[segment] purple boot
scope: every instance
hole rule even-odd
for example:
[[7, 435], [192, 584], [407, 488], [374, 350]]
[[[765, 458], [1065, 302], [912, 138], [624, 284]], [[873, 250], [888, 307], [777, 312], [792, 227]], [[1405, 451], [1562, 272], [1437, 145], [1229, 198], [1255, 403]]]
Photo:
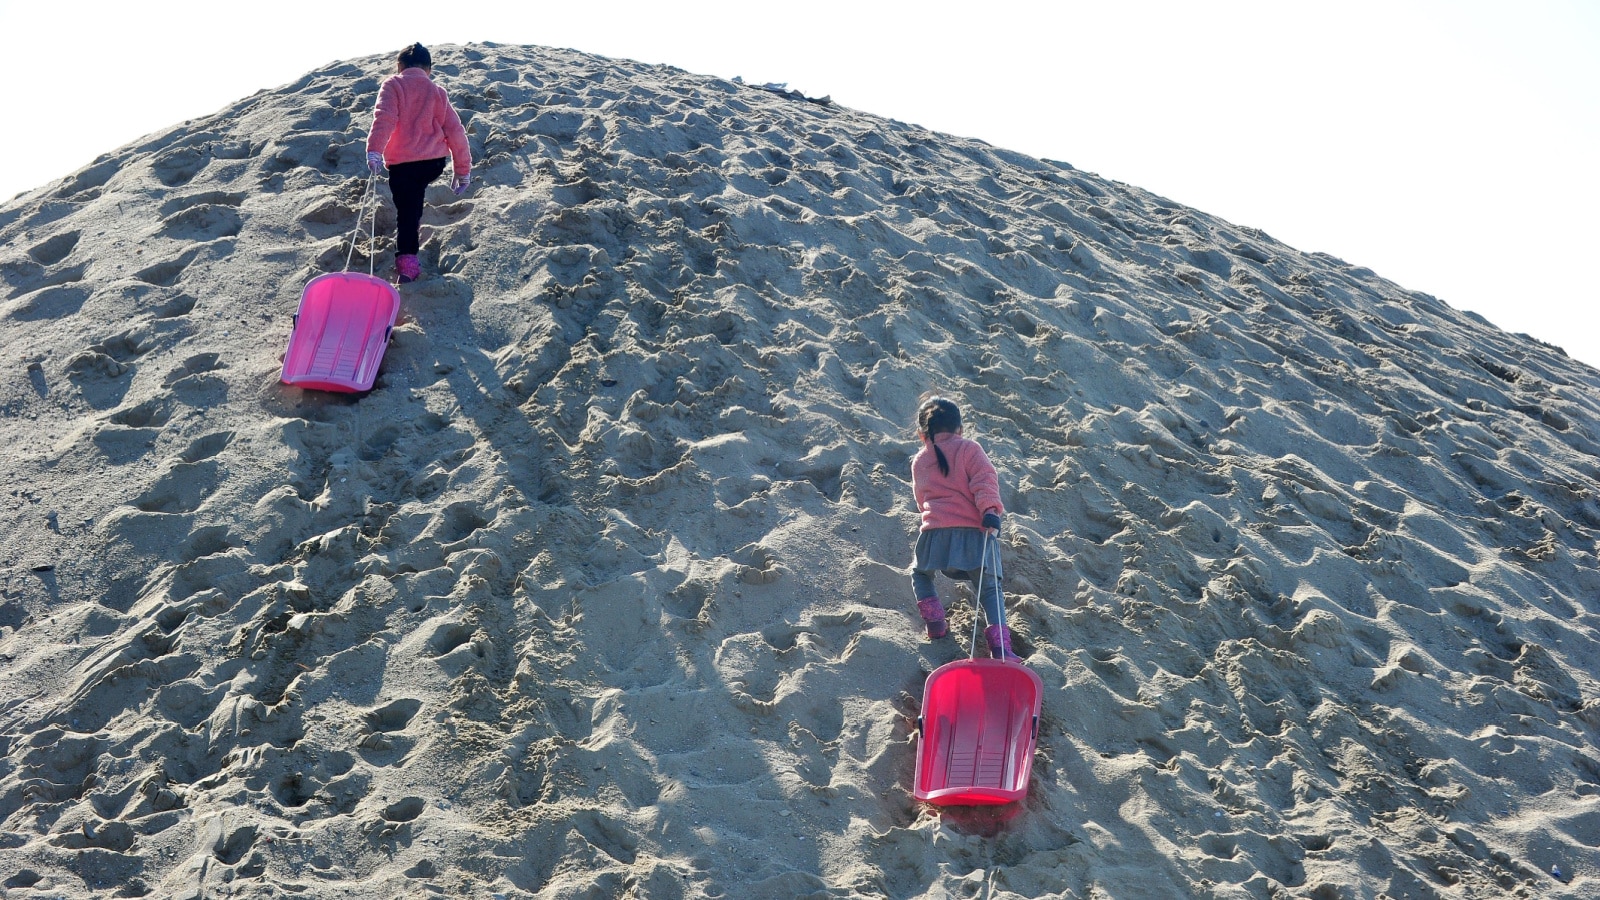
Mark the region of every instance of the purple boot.
[[929, 639], [938, 639], [944, 637], [948, 632], [945, 611], [937, 595], [917, 600], [920, 615], [926, 624]]
[[1002, 625], [991, 625], [986, 628], [985, 635], [992, 658], [1016, 662], [1020, 662], [1020, 658], [1012, 650], [1010, 629]]
[[413, 254], [407, 254], [396, 257], [396, 265], [399, 283], [403, 284], [415, 282], [421, 275], [420, 262], [417, 256]]

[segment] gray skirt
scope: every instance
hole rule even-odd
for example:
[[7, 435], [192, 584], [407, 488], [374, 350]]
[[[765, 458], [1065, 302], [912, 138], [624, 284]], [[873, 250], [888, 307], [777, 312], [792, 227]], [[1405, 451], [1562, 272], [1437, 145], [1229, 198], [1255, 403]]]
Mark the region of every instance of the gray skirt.
[[999, 557], [997, 541], [993, 542], [987, 563], [984, 562], [985, 533], [981, 528], [965, 527], [950, 527], [925, 530], [920, 533], [915, 546], [912, 570], [930, 572], [936, 571], [968, 573], [963, 577], [976, 578], [981, 567], [994, 573], [997, 579], [1003, 577]]

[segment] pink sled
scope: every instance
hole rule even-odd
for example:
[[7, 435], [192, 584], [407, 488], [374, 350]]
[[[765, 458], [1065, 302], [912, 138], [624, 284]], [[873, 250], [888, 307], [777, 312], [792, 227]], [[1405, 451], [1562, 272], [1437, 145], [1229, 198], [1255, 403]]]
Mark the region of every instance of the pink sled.
[[1025, 665], [993, 659], [963, 659], [940, 666], [926, 679], [921, 714], [918, 719], [919, 742], [914, 779], [915, 799], [941, 806], [996, 805], [1016, 802], [1027, 794], [1042, 705], [1042, 679]]
[[280, 380], [286, 384], [308, 389], [341, 392], [364, 392], [371, 389], [399, 312], [400, 296], [390, 282], [372, 275], [345, 271], [321, 275], [311, 280], [304, 289], [285, 356]]

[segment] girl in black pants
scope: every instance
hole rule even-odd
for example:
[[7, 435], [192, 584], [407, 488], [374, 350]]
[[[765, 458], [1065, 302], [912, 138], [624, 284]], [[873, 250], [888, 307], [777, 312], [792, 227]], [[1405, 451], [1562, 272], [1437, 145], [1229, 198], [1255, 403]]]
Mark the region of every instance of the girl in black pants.
[[397, 72], [382, 83], [367, 144], [369, 170], [376, 175], [386, 163], [390, 171], [389, 186], [397, 211], [396, 266], [399, 283], [408, 283], [420, 277], [419, 230], [427, 187], [444, 172], [447, 152], [453, 167], [452, 190], [460, 196], [470, 184], [471, 157], [463, 126], [445, 91], [431, 82], [431, 56], [424, 46], [415, 43], [397, 54]]
[[397, 258], [415, 257], [419, 249], [419, 230], [424, 207], [425, 189], [442, 174], [446, 163], [444, 157], [427, 160], [392, 164], [389, 168], [389, 187], [397, 212]]

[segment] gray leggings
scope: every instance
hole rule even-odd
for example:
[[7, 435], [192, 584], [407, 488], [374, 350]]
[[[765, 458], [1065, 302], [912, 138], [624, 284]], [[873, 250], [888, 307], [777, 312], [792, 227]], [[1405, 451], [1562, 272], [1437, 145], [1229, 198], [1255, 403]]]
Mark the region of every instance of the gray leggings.
[[[1004, 621], [1001, 592], [995, 571], [991, 567], [982, 571], [983, 583], [981, 587], [977, 584], [979, 571], [948, 569], [940, 570], [947, 578], [968, 583], [979, 596], [988, 622], [992, 625], [1001, 625]], [[912, 570], [913, 587], [917, 599], [936, 596], [933, 570]]]

